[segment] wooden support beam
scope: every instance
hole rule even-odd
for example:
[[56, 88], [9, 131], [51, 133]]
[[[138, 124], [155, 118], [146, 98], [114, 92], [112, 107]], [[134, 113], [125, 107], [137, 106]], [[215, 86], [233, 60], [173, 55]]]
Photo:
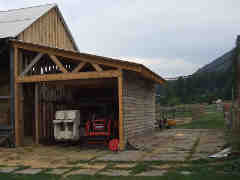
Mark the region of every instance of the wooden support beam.
[[62, 64], [57, 58], [57, 57], [53, 55], [49, 55], [49, 56], [58, 67], [59, 67], [60, 71], [62, 71], [64, 73], [68, 73], [68, 72]]
[[[15, 112], [14, 114], [15, 108], [15, 91], [14, 89], [15, 85], [14, 68], [14, 48], [10, 47], [10, 65], [9, 69], [10, 73], [10, 122], [13, 133], [14, 136], [15, 134]], [[16, 145], [16, 140], [15, 143]]]
[[139, 65], [133, 63], [125, 62], [120, 62], [113, 59], [104, 57], [87, 54], [71, 51], [62, 50], [62, 49], [51, 48], [34, 44], [27, 43], [16, 41], [12, 41], [13, 45], [19, 48], [31, 51], [44, 53], [63, 57], [77, 61], [80, 61], [84, 62], [101, 64], [107, 66], [111, 67], [120, 68], [128, 70], [132, 70], [138, 72], [142, 71], [141, 70], [141, 66], [140, 68]]
[[90, 63], [94, 68], [96, 71], [101, 72], [104, 70], [97, 64], [95, 63]]
[[34, 104], [35, 108], [35, 143], [38, 144], [39, 144], [39, 124], [40, 118], [39, 120], [40, 115], [39, 102], [40, 104], [39, 99], [39, 87], [38, 83], [35, 83], [35, 106]]
[[15, 46], [14, 51], [14, 75], [15, 79], [14, 86], [14, 110], [15, 128], [15, 144], [16, 146], [20, 146], [23, 145], [24, 135], [24, 126], [22, 116], [22, 102], [21, 98], [22, 92], [22, 85], [17, 83], [16, 81], [16, 77], [18, 77], [19, 71], [19, 65], [20, 67], [19, 61], [18, 50]]
[[120, 150], [124, 150], [125, 146], [124, 138], [124, 134], [123, 119], [123, 76], [121, 72], [120, 75], [118, 78], [118, 95], [119, 111], [119, 148]]
[[83, 79], [90, 79], [107, 78], [111, 78], [118, 77], [120, 73], [118, 70], [107, 70], [109, 71], [97, 72], [85, 72], [73, 73], [55, 74], [38, 75], [26, 76], [19, 76], [16, 81], [18, 83], [24, 83], [39, 82], [58, 81], [66, 80]]
[[98, 56], [89, 54], [70, 51], [54, 48], [50, 48], [48, 47], [35, 44], [28, 43], [16, 41], [12, 40], [12, 44], [17, 47], [23, 49], [31, 51], [44, 53], [51, 54], [51, 55], [64, 57], [71, 60], [98, 64], [110, 67], [119, 68], [121, 69], [134, 71], [139, 73], [144, 77], [154, 81], [161, 84], [166, 82], [165, 81], [165, 80], [144, 66], [136, 63], [126, 62], [128, 61], [123, 61], [106, 57]]
[[27, 74], [33, 67], [42, 57], [44, 54], [42, 53], [38, 53], [35, 57], [31, 62], [20, 75], [23, 76]]
[[71, 72], [73, 73], [77, 73], [78, 72], [85, 66], [86, 62], [80, 62], [76, 68]]

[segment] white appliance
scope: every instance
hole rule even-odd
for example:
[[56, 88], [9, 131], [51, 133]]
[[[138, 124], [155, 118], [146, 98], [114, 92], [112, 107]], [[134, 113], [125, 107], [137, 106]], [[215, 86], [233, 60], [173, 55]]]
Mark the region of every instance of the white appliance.
[[79, 135], [80, 115], [80, 111], [78, 110], [66, 110], [62, 111], [56, 111], [55, 118], [55, 120], [53, 120], [54, 128], [54, 135], [55, 139], [59, 141], [66, 140], [72, 140], [74, 141], [79, 140], [80, 136]]

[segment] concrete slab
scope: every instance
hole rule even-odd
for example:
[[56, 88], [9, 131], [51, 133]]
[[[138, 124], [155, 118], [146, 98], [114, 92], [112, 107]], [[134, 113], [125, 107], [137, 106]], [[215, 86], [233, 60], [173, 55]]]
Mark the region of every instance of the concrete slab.
[[114, 167], [117, 168], [126, 168], [127, 169], [132, 168], [136, 166], [136, 163], [118, 163], [120, 164], [115, 164]]
[[176, 155], [172, 154], [163, 154], [159, 155], [159, 154], [152, 155], [148, 155], [142, 159], [145, 161], [184, 161], [185, 159], [188, 155], [187, 153], [185, 154], [178, 155], [174, 154]]
[[59, 175], [63, 174], [68, 171], [70, 170], [68, 169], [62, 169], [58, 168], [60, 169], [52, 169], [52, 170], [45, 173], [49, 174], [52, 174]]
[[65, 175], [65, 177], [69, 176], [78, 175], [94, 175], [100, 170], [96, 169], [77, 169], [79, 170], [75, 170], [70, 172]]
[[0, 173], [10, 173], [16, 170], [17, 169], [19, 168], [16, 167], [0, 167]]
[[109, 170], [101, 172], [98, 174], [109, 176], [129, 176], [131, 171], [127, 170], [123, 170], [111, 169], [113, 170]]
[[162, 176], [168, 171], [164, 170], [150, 170], [152, 171], [148, 171], [137, 174], [134, 176]]
[[108, 161], [137, 161], [141, 160], [144, 155], [145, 154], [141, 151], [122, 151], [124, 152], [120, 152], [115, 154], [108, 154], [104, 156], [98, 158], [95, 160]]
[[36, 169], [28, 168], [30, 169], [26, 169], [14, 172], [17, 174], [31, 174], [32, 175], [37, 174], [43, 171], [43, 169]]

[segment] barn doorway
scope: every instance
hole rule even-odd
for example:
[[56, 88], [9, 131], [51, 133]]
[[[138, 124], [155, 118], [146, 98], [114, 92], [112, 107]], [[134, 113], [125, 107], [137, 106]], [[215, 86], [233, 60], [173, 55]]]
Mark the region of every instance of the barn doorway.
[[[54, 135], [54, 126], [55, 114], [57, 111], [72, 110], [76, 110], [80, 111], [80, 121], [79, 130], [80, 136], [79, 143], [86, 143], [87, 138], [86, 135], [86, 123], [94, 118], [102, 119], [106, 118], [111, 120], [111, 138], [119, 138], [118, 121], [119, 121], [118, 92], [118, 82], [117, 78], [110, 78], [106, 79], [97, 79], [77, 80], [35, 83], [24, 87], [32, 92], [27, 94], [34, 94], [34, 97], [30, 96], [26, 99], [36, 99], [32, 105], [29, 101], [25, 101], [24, 109], [24, 120], [25, 118], [24, 126], [25, 130], [28, 134], [25, 133], [25, 137], [32, 136], [34, 141], [38, 141], [43, 144], [56, 143], [56, 139]], [[29, 122], [31, 118], [33, 121]], [[30, 109], [32, 113], [29, 113]]]

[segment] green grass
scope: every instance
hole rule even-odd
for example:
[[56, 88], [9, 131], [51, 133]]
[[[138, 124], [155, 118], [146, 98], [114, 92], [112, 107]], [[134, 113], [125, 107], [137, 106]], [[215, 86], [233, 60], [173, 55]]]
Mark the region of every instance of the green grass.
[[192, 117], [192, 112], [190, 111], [186, 112], [188, 111], [184, 112], [176, 112], [176, 115], [175, 113], [176, 118], [183, 118], [188, 117]]
[[192, 119], [194, 120], [191, 123], [182, 125], [178, 125], [177, 128], [195, 129], [223, 129], [224, 127], [224, 120], [223, 113], [221, 112], [212, 112], [210, 113], [206, 113], [201, 117], [197, 120]]

